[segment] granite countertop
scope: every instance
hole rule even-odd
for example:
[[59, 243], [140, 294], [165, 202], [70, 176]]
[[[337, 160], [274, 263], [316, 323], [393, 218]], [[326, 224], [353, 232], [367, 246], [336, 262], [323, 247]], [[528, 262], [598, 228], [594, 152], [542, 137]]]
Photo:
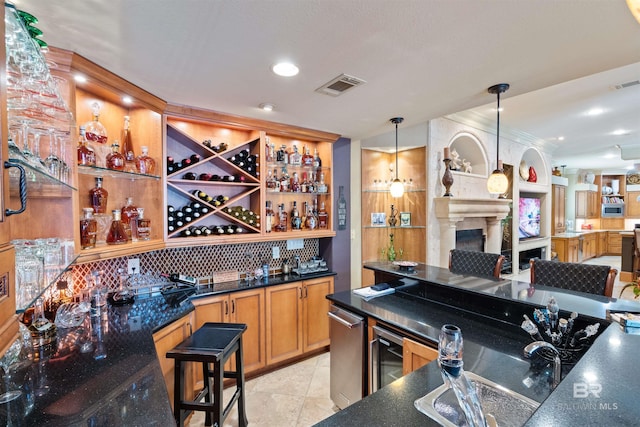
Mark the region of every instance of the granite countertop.
[[[533, 295], [540, 294], [536, 300], [518, 300], [518, 295], [522, 296], [524, 285], [516, 281], [499, 281], [498, 288], [514, 289], [516, 293], [490, 294], [489, 279], [478, 279], [478, 284], [474, 289], [469, 278], [454, 275], [437, 267], [419, 266], [416, 273], [397, 272], [405, 284], [410, 280], [421, 282], [436, 299], [442, 299], [441, 294], [449, 294], [450, 299], [439, 301], [412, 300], [398, 293], [377, 298], [367, 302], [348, 292], [338, 293], [329, 297], [334, 303], [365, 316], [377, 319], [434, 343], [442, 323], [454, 323], [461, 327], [465, 341], [464, 368], [542, 403], [527, 425], [636, 425], [640, 415], [640, 408], [633, 399], [635, 383], [629, 381], [629, 375], [635, 368], [631, 355], [640, 352], [640, 336], [625, 334], [617, 323], [609, 324], [605, 319], [607, 310], [640, 311], [640, 304], [601, 297], [592, 298], [536, 286]], [[548, 384], [549, 376], [533, 373], [522, 356], [522, 347], [532, 340], [517, 326], [522, 318], [520, 312], [546, 305], [547, 292], [554, 294], [561, 308], [561, 318], [574, 310], [587, 315], [578, 317], [588, 322], [600, 321], [602, 332], [579, 362], [567, 373], [568, 369], [563, 369], [564, 379], [557, 388], [551, 392]], [[443, 383], [436, 361], [413, 372], [318, 424], [319, 426], [376, 425], [438, 425], [416, 409], [412, 403]], [[504, 307], [501, 321], [495, 320], [491, 307], [481, 316], [459, 308], [460, 304], [468, 306], [474, 311], [481, 306]], [[371, 263], [368, 268], [385, 272], [394, 272], [394, 267], [387, 263]], [[574, 395], [575, 383], [580, 387], [591, 387], [596, 393]], [[428, 277], [440, 280], [429, 283]], [[457, 279], [462, 285], [455, 284]]]
[[[247, 283], [242, 281], [198, 287], [187, 292], [182, 288], [160, 294], [138, 296], [133, 304], [121, 306], [106, 305], [101, 316], [87, 317], [80, 327], [57, 330], [57, 344], [39, 361], [26, 360], [12, 365], [0, 384], [0, 394], [10, 390], [21, 390], [22, 394], [13, 405], [19, 425], [69, 426], [74, 425], [107, 426], [123, 425], [132, 426], [175, 426], [167, 392], [154, 344], [153, 333], [193, 311], [192, 298], [196, 298], [334, 275], [333, 271], [304, 276], [292, 275]], [[0, 410], [0, 426], [4, 419]]]

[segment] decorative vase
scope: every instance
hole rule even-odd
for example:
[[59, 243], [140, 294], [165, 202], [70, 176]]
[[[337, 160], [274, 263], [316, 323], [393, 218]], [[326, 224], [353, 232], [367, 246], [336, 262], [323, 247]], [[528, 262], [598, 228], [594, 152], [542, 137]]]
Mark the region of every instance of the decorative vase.
[[451, 159], [442, 159], [445, 164], [445, 170], [442, 179], [442, 183], [445, 187], [445, 193], [442, 197], [451, 197], [454, 195], [450, 191], [451, 186], [452, 186], [454, 181], [453, 176], [450, 171], [450, 167]]
[[537, 182], [537, 175], [535, 170], [532, 165], [530, 168], [529, 166], [529, 176], [527, 180], [529, 182], [533, 182], [533, 183]]
[[388, 261], [392, 262], [396, 260], [396, 253], [394, 245], [394, 234], [390, 234], [390, 242], [387, 251], [387, 257]]
[[592, 172], [590, 171], [585, 174], [585, 182], [589, 184], [593, 184], [595, 180], [595, 174]]
[[397, 219], [396, 217], [398, 212], [396, 208], [395, 210], [393, 203], [391, 206], [391, 213], [388, 222], [391, 227], [395, 227], [397, 224]]
[[522, 160], [520, 163], [519, 168], [519, 174], [521, 178], [525, 181], [527, 181], [529, 177], [529, 170], [525, 161], [526, 160]]

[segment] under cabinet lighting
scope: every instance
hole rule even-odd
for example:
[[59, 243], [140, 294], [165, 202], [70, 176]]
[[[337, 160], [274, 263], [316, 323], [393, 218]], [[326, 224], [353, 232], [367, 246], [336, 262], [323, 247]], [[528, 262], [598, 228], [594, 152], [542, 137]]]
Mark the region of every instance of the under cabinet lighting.
[[84, 83], [88, 80], [87, 79], [84, 75], [78, 74], [77, 73], [74, 77], [74, 80], [79, 83]]
[[133, 99], [129, 96], [123, 96], [122, 101], [126, 104], [131, 104], [133, 101]]
[[258, 107], [265, 111], [273, 111], [275, 107], [275, 105], [270, 103], [261, 103]]

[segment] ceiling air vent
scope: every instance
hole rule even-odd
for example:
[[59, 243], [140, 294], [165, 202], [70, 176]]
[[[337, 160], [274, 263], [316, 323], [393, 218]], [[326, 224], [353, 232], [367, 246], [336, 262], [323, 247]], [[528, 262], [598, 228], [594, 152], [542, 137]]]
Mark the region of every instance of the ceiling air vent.
[[632, 81], [615, 85], [614, 88], [618, 90], [623, 89], [634, 86], [639, 85], [640, 85], [640, 80], [634, 80], [636, 81]]
[[317, 92], [328, 95], [333, 96], [338, 96], [351, 89], [362, 84], [366, 83], [366, 81], [362, 79], [353, 76], [342, 74], [328, 82], [315, 90]]

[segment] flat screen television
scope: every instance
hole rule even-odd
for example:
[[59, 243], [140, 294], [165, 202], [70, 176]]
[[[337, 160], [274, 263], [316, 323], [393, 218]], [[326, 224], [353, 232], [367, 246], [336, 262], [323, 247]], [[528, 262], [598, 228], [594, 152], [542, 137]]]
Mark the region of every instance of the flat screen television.
[[539, 198], [525, 197], [520, 197], [519, 202], [519, 225], [518, 229], [519, 235], [519, 239], [526, 239], [540, 236], [540, 222], [541, 206]]

